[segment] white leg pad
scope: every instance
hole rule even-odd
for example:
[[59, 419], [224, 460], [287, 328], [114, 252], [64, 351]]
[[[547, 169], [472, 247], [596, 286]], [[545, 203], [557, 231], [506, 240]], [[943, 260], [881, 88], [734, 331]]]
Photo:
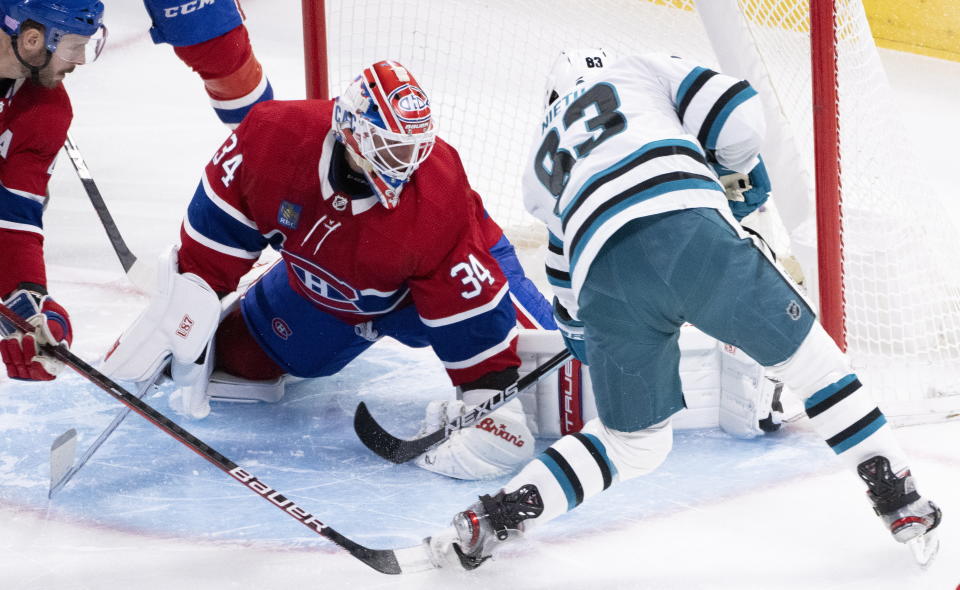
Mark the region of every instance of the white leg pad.
[[280, 402], [285, 394], [285, 378], [281, 376], [270, 380], [249, 380], [220, 371], [214, 371], [211, 376], [206, 390], [212, 401], [247, 403], [263, 402], [272, 403]]
[[778, 388], [782, 388], [782, 383], [766, 377], [764, 367], [735, 347], [720, 345], [718, 349], [721, 355], [721, 382], [719, 408], [719, 425], [726, 432], [734, 437], [748, 439], [763, 435], [764, 431], [760, 427], [760, 421], [773, 414], [773, 401]]
[[223, 319], [239, 306], [239, 295], [234, 292], [225, 297], [222, 301], [218, 301], [218, 319], [202, 357], [193, 362], [179, 362], [176, 358], [171, 365], [171, 373], [177, 388], [170, 394], [169, 403], [174, 411], [185, 416], [197, 419], [205, 418], [211, 412], [209, 385], [215, 364], [216, 351], [215, 346], [215, 329]]
[[[530, 429], [536, 437], [558, 438], [566, 434], [579, 431], [587, 421], [597, 416], [596, 404], [587, 366], [570, 359], [557, 371], [543, 378], [519, 396]], [[561, 333], [557, 330], [543, 330], [519, 329], [518, 354], [521, 358], [520, 377], [524, 376], [565, 348]]]

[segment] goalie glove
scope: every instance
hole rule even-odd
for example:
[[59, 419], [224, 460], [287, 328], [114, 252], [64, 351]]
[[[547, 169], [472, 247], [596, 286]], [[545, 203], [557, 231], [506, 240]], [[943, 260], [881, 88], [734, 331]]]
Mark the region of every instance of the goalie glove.
[[178, 388], [171, 396], [171, 404], [176, 412], [195, 418], [204, 418], [209, 412], [209, 404], [205, 396], [206, 382], [213, 367], [212, 340], [221, 319], [221, 301], [211, 287], [198, 275], [178, 273], [178, 250], [173, 246], [162, 254], [158, 266], [157, 289], [152, 295], [149, 303], [134, 322], [124, 331], [106, 355], [101, 366], [101, 371], [114, 379], [138, 382], [156, 370], [166, 358], [172, 357], [171, 374]]
[[[534, 436], [527, 425], [524, 412], [519, 399], [514, 399], [494, 412], [484, 417], [475, 425], [455, 432], [444, 442], [416, 458], [414, 463], [424, 469], [454, 478], [467, 480], [490, 479], [508, 474], [534, 457]], [[494, 395], [496, 391], [488, 389], [476, 389], [463, 392], [464, 400], [440, 400], [432, 402], [428, 405], [424, 424], [418, 436], [432, 432], [442, 427], [444, 423], [463, 415]]]
[[46, 294], [43, 288], [38, 285], [33, 289], [17, 289], [3, 303], [36, 328], [29, 334], [23, 334], [10, 323], [5, 320], [0, 321], [0, 332], [3, 336], [0, 342], [0, 353], [10, 378], [22, 380], [53, 380], [62, 368], [62, 362], [41, 352], [40, 347], [45, 344], [56, 344], [62, 342], [69, 346], [72, 342], [72, 332], [70, 320], [66, 310]]

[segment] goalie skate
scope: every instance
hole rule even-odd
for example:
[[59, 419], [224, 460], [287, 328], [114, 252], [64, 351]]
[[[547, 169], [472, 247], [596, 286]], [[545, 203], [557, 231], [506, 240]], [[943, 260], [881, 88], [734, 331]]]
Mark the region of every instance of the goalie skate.
[[909, 471], [905, 471], [898, 475], [893, 474], [888, 460], [880, 455], [862, 462], [858, 467], [858, 473], [869, 489], [867, 493], [874, 505], [874, 510], [897, 541], [906, 544], [910, 549], [916, 561], [923, 567], [929, 565], [939, 551], [939, 542], [934, 529], [940, 524], [942, 516], [940, 509], [933, 502], [923, 499], [916, 490], [913, 478]]

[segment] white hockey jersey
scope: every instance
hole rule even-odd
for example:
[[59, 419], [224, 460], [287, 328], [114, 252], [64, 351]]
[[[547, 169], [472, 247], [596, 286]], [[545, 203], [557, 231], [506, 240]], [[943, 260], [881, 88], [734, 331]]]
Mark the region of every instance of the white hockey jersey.
[[563, 306], [576, 318], [578, 295], [591, 263], [605, 242], [620, 228], [633, 219], [674, 210], [699, 207], [715, 208], [734, 222], [722, 187], [707, 159], [746, 174], [758, 163], [758, 155], [766, 129], [758, 93], [747, 83], [671, 56], [647, 54], [622, 58], [570, 90], [547, 108], [522, 181], [525, 207], [547, 225], [550, 234], [546, 262], [548, 279]]

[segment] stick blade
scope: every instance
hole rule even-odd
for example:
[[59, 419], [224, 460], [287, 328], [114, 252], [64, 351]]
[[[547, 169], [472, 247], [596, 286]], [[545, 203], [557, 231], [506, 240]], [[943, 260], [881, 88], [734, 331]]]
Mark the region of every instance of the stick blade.
[[364, 402], [360, 402], [355, 413], [354, 428], [358, 437], [365, 446], [379, 456], [396, 464], [404, 463], [420, 455], [445, 438], [445, 432], [443, 428], [424, 437], [412, 440], [406, 440], [395, 437], [385, 430], [373, 417]]
[[48, 492], [49, 499], [65, 478], [74, 465], [77, 441], [77, 433], [75, 429], [71, 428], [56, 438], [51, 445], [50, 466], [50, 488]]
[[395, 550], [385, 549], [372, 549], [359, 544], [342, 535], [330, 527], [325, 527], [322, 534], [326, 537], [378, 572], [393, 575], [420, 572], [430, 570], [436, 567], [432, 562], [426, 544], [422, 543], [418, 545]]

